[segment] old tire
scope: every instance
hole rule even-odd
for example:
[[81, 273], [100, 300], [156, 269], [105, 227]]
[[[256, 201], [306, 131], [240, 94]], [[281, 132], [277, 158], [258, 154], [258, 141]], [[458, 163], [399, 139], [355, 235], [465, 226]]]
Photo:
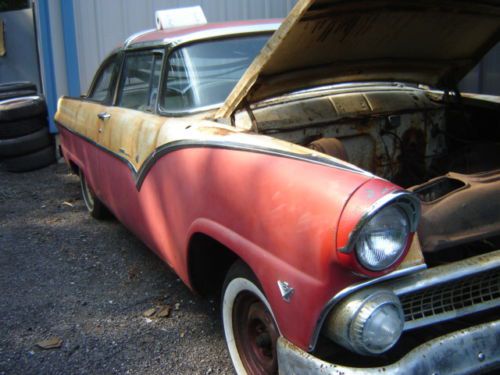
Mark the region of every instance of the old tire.
[[29, 96], [33, 96], [37, 94], [37, 90], [22, 90], [18, 91], [6, 92], [0, 93], [0, 101], [8, 99], [22, 97]]
[[278, 366], [276, 349], [277, 341], [280, 334], [269, 303], [262, 291], [256, 278], [249, 268], [242, 262], [238, 261], [230, 268], [225, 281], [222, 294], [222, 317], [226, 341], [233, 365], [238, 375], [278, 374]]
[[14, 138], [6, 139], [0, 139], [0, 156], [5, 157], [10, 157], [19, 156], [32, 153], [43, 148], [48, 147], [51, 143], [51, 137], [47, 128], [43, 128], [35, 132], [24, 136]]
[[8, 171], [13, 172], [24, 172], [42, 168], [55, 162], [55, 151], [52, 145], [35, 152], [25, 155], [17, 157], [6, 159], [4, 161], [5, 166]]
[[26, 118], [8, 122], [0, 122], [0, 139], [6, 139], [18, 137], [30, 134], [39, 130], [47, 126], [47, 119], [44, 117], [29, 117], [31, 118]]
[[0, 94], [2, 94], [8, 92], [30, 91], [37, 91], [37, 88], [35, 84], [31, 82], [27, 81], [14, 81], [16, 82], [12, 82], [4, 83], [0, 84]]
[[33, 95], [37, 95], [37, 88], [35, 84], [31, 82], [12, 82], [8, 83], [0, 84], [0, 100], [3, 100], [17, 97]]
[[80, 183], [83, 200], [87, 210], [91, 216], [97, 219], [104, 219], [109, 217], [109, 212], [102, 202], [96, 197], [91, 187], [89, 186], [84, 174], [80, 169], [79, 175], [80, 177]]
[[28, 96], [24, 97], [20, 97], [4, 100], [0, 102], [0, 122], [9, 122], [30, 117], [45, 116], [47, 112], [46, 103], [42, 97], [38, 96]]

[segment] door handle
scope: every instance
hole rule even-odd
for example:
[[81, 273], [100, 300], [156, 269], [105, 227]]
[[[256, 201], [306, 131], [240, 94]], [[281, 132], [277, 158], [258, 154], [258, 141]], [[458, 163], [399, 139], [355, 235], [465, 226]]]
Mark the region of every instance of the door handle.
[[112, 116], [108, 113], [106, 112], [102, 112], [97, 115], [97, 116], [99, 119], [104, 121], [110, 119], [111, 117]]

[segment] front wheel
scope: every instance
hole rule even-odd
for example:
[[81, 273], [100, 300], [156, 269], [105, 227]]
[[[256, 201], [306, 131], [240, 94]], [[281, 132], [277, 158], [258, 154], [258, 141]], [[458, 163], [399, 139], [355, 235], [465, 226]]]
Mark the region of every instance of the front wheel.
[[85, 177], [84, 173], [80, 170], [79, 174], [80, 178], [80, 182], [81, 190], [84, 202], [88, 212], [92, 215], [91, 216], [97, 219], [104, 219], [108, 216], [108, 212], [106, 208], [102, 202], [96, 197], [92, 189], [89, 185]]
[[277, 340], [280, 334], [268, 301], [259, 287], [256, 278], [249, 268], [243, 262], [237, 262], [230, 268], [225, 281], [222, 296], [222, 314], [225, 337], [233, 365], [238, 375], [277, 374], [278, 370], [277, 351], [276, 353]]

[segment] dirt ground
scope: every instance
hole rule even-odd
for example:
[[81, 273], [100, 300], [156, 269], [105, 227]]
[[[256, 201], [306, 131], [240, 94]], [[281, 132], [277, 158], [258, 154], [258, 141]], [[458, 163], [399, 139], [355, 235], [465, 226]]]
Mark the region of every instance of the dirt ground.
[[[69, 174], [64, 164], [57, 164], [38, 171], [21, 174], [13, 174], [0, 170], [0, 374], [233, 374], [224, 340], [217, 302], [193, 295], [160, 260], [116, 220], [96, 221], [86, 213], [80, 194], [78, 178]], [[47, 338], [60, 348], [42, 349], [37, 344], [48, 346]], [[167, 317], [157, 317], [166, 314], [169, 306], [171, 310]]]

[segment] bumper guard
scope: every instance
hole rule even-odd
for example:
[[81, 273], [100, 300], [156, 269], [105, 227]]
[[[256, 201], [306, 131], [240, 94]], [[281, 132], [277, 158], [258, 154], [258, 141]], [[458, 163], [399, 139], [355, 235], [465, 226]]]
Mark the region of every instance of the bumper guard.
[[498, 320], [450, 333], [427, 342], [415, 348], [398, 361], [388, 366], [369, 368], [348, 367], [329, 363], [319, 359], [307, 353], [283, 338], [278, 339], [278, 351], [279, 371], [280, 375], [326, 375], [341, 374], [345, 375], [376, 374], [390, 375], [395, 374], [435, 375], [456, 374], [470, 374], [494, 369], [500, 366], [500, 320]]

